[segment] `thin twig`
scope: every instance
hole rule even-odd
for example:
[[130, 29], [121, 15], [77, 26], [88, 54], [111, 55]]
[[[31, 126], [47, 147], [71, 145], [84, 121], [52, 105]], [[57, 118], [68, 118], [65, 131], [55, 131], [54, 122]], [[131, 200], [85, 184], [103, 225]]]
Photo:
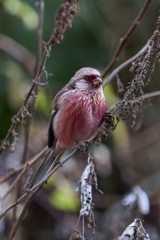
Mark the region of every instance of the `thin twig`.
[[[24, 174], [35, 162], [36, 159], [36, 161], [40, 158], [40, 154], [39, 154], [37, 159], [37, 157], [29, 163], [25, 164], [25, 166], [22, 171], [16, 179], [11, 185], [9, 189], [7, 191], [2, 197], [2, 201], [4, 201], [5, 197], [6, 198], [16, 185], [16, 183], [17, 185]], [[45, 153], [47, 149], [48, 148], [45, 148]]]
[[17, 201], [12, 204], [7, 208], [6, 209], [0, 216], [0, 219], [5, 216], [6, 212], [7, 213], [12, 209], [18, 205], [21, 204], [22, 201], [27, 197], [28, 193], [27, 192], [21, 196]]
[[27, 163], [24, 169], [23, 169], [21, 173], [20, 173], [16, 179], [10, 186], [6, 193], [3, 195], [2, 200], [4, 200], [9, 194], [20, 180], [24, 174], [29, 168], [30, 167]]
[[[1, 147], [0, 148], [0, 154], [2, 153], [5, 148], [6, 145], [8, 145], [8, 141], [14, 131], [15, 127], [16, 127], [17, 123], [18, 122], [22, 112], [23, 112], [24, 107], [26, 107], [29, 99], [30, 97], [31, 96], [36, 84], [34, 83], [33, 83], [28, 93], [27, 93], [23, 103], [22, 104], [22, 105], [20, 109], [16, 115], [12, 118], [12, 123], [7, 135], [6, 136]], [[44, 65], [45, 64], [44, 57], [43, 60], [42, 65]], [[39, 73], [38, 76], [40, 75]]]
[[42, 185], [46, 182], [47, 182], [51, 175], [55, 172], [61, 167], [63, 166], [65, 162], [66, 162], [77, 153], [78, 149], [74, 149], [71, 153], [71, 154], [68, 155], [65, 159], [60, 162], [61, 161], [56, 161], [55, 159], [56, 163], [56, 167], [55, 165], [54, 167], [42, 180], [38, 182], [35, 186], [28, 190], [28, 192], [33, 192]]
[[8, 240], [12, 240], [13, 239], [20, 224], [22, 220], [26, 213], [26, 211], [27, 211], [30, 204], [32, 200], [36, 193], [32, 193], [28, 198], [26, 203], [19, 217], [18, 218], [14, 223], [12, 227], [11, 231], [9, 235]]
[[45, 155], [48, 149], [48, 147], [45, 147], [45, 148], [40, 151], [40, 152], [30, 159], [27, 163], [23, 164], [16, 169], [11, 171], [11, 172], [6, 175], [2, 177], [0, 177], [0, 184], [6, 181], [10, 178], [16, 175], [20, 172], [25, 168], [26, 168], [27, 164], [30, 167], [36, 163], [43, 155]]
[[84, 240], [84, 214], [82, 217], [82, 234]]
[[[141, 97], [141, 101], [143, 101], [147, 99], [155, 97], [160, 96], [160, 91], [154, 91], [156, 92], [147, 93], [142, 96]], [[110, 110], [112, 114], [116, 114], [114, 113], [117, 112], [120, 108], [122, 104], [120, 103], [122, 102], [118, 103], [117, 103], [113, 105], [109, 108], [109, 112]], [[138, 98], [134, 99], [138, 101], [140, 99]]]
[[116, 76], [119, 72], [133, 61], [140, 55], [147, 50], [147, 49], [149, 45], [149, 40], [147, 43], [139, 52], [129, 59], [116, 68], [109, 76], [103, 84], [103, 88]]
[[101, 76], [103, 77], [101, 78], [104, 78], [110, 70], [115, 62], [121, 51], [124, 45], [134, 30], [138, 24], [139, 24], [140, 20], [144, 14], [148, 7], [151, 1], [152, 0], [147, 0], [147, 1], [142, 8], [139, 14], [135, 20], [129, 28], [125, 34], [120, 40], [120, 42], [111, 61], [108, 65], [104, 70]]
[[37, 41], [36, 46], [36, 54], [35, 69], [34, 74], [35, 76], [38, 70], [39, 65], [41, 57], [42, 45], [42, 37], [43, 21], [43, 16], [44, 8], [44, 4], [43, 0], [39, 0], [38, 4], [39, 16], [39, 22], [37, 30], [37, 39], [36, 43]]
[[142, 98], [142, 100], [145, 100], [153, 97], [160, 96], [160, 91], [156, 91], [154, 92], [148, 93], [143, 95]]
[[[35, 69], [34, 74], [35, 76], [38, 70], [39, 65], [41, 56], [42, 44], [42, 36], [43, 18], [44, 4], [43, 0], [39, 0], [39, 2], [37, 2], [38, 6], [39, 14], [39, 22], [37, 30], [37, 37], [36, 52]], [[30, 132], [30, 128], [34, 111], [35, 107], [36, 98], [34, 97], [33, 97], [31, 105], [30, 115], [31, 116], [27, 118], [27, 121], [25, 127], [25, 137], [24, 148], [23, 152], [22, 159], [21, 163], [25, 163], [27, 158], [27, 154], [29, 145]], [[38, 83], [35, 87], [34, 92], [35, 95], [37, 95], [38, 91]]]

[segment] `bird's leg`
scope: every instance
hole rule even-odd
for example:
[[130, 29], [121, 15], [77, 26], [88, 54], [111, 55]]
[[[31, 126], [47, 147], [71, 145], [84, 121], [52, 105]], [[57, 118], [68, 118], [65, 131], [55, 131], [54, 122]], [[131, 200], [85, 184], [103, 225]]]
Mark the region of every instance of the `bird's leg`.
[[76, 148], [84, 153], [88, 151], [88, 146], [90, 142], [88, 141], [81, 141], [83, 142], [78, 142], [78, 146]]
[[95, 139], [94, 140], [95, 145], [98, 146], [102, 141], [106, 140], [110, 132], [114, 130], [116, 126], [116, 124], [114, 124], [114, 118], [111, 112], [109, 111], [107, 111], [107, 112], [103, 117], [100, 125], [98, 129], [98, 134], [97, 134]]

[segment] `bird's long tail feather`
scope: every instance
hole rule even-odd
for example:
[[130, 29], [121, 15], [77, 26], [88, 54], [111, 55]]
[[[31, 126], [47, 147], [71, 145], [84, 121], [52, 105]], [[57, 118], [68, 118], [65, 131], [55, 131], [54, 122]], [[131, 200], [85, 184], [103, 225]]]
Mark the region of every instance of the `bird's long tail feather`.
[[44, 160], [39, 168], [36, 173], [31, 182], [29, 187], [30, 189], [43, 179], [44, 177], [47, 173], [55, 158], [54, 154], [55, 150], [52, 148], [46, 156]]

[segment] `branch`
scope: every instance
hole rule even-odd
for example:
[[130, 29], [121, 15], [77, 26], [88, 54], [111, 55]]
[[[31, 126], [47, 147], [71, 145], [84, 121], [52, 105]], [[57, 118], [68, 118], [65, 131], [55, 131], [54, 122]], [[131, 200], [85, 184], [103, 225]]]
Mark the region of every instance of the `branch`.
[[[41, 57], [42, 45], [42, 36], [43, 18], [44, 4], [43, 0], [39, 0], [39, 2], [37, 2], [38, 6], [39, 14], [39, 22], [37, 32], [37, 37], [36, 52], [36, 56], [35, 65], [34, 74], [35, 76], [38, 69]], [[32, 120], [32, 117], [34, 113], [36, 99], [37, 98], [33, 97], [31, 105], [31, 109], [30, 112], [31, 117], [28, 117], [25, 126], [25, 137], [24, 148], [21, 163], [22, 163], [26, 162], [28, 149], [29, 144], [30, 132], [30, 128]], [[35, 93], [36, 96], [38, 92], [38, 84], [37, 84], [34, 91]]]
[[[147, 99], [155, 97], [160, 96], [160, 91], [156, 91], [154, 92], [148, 93], [143, 95], [140, 100], [143, 101]], [[113, 105], [109, 108], [109, 112], [110, 110], [113, 115], [121, 108], [122, 104], [123, 99], [120, 103], [117, 103]], [[138, 102], [139, 100], [139, 98], [137, 98], [134, 100]], [[133, 101], [128, 101], [131, 102]]]
[[17, 174], [25, 168], [26, 168], [27, 165], [30, 167], [36, 163], [45, 153], [46, 155], [46, 153], [48, 149], [48, 147], [45, 147], [44, 149], [32, 158], [26, 163], [18, 167], [17, 169], [13, 170], [5, 176], [1, 177], [0, 178], [0, 184], [4, 182], [10, 178]]
[[140, 55], [144, 52], [146, 51], [149, 46], [149, 40], [147, 43], [139, 52], [129, 59], [116, 68], [109, 76], [103, 84], [103, 88], [116, 76], [119, 72], [133, 61]]
[[44, 8], [44, 4], [43, 0], [39, 0], [39, 2], [37, 2], [38, 6], [39, 16], [39, 22], [37, 30], [37, 34], [36, 47], [36, 54], [35, 69], [34, 74], [36, 77], [36, 74], [38, 70], [39, 65], [41, 57], [42, 45], [42, 37], [43, 21], [43, 16]]
[[154, 92], [148, 93], [143, 95], [142, 98], [142, 100], [144, 100], [158, 96], [160, 96], [160, 91], [156, 91]]
[[33, 194], [29, 196], [25, 205], [20, 215], [16, 221], [14, 223], [12, 227], [11, 231], [9, 235], [8, 240], [12, 240], [13, 239], [20, 224], [23, 219], [24, 215], [25, 217], [26, 211], [27, 211], [30, 204], [35, 194], [36, 193], [31, 193]]
[[104, 78], [110, 70], [115, 62], [121, 51], [126, 42], [136, 27], [139, 23], [141, 19], [148, 7], [151, 1], [152, 0], [147, 0], [147, 1], [143, 7], [142, 8], [139, 14], [135, 20], [125, 34], [120, 40], [120, 42], [111, 61], [108, 65], [104, 70], [101, 76], [103, 77], [101, 78]]
[[21, 204], [22, 201], [27, 197], [28, 193], [26, 193], [22, 195], [17, 201], [12, 204], [7, 208], [6, 209], [0, 216], [0, 219], [5, 216], [6, 212], [7, 213], [12, 209], [18, 205]]
[[10, 187], [4, 195], [3, 194], [2, 200], [4, 200], [13, 189], [15, 186], [20, 180], [26, 171], [28, 171], [28, 169], [44, 155], [48, 149], [48, 147], [45, 148], [34, 158], [28, 163], [25, 164], [21, 172], [14, 182], [12, 183]]
[[52, 167], [53, 169], [39, 182], [30, 189], [29, 188], [28, 192], [33, 192], [37, 190], [37, 188], [38, 188], [48, 181], [48, 180], [53, 173], [56, 172], [59, 168], [63, 166], [65, 162], [66, 162], [77, 153], [78, 149], [74, 149], [65, 159], [60, 162], [59, 160], [59, 156], [55, 159], [53, 164]]

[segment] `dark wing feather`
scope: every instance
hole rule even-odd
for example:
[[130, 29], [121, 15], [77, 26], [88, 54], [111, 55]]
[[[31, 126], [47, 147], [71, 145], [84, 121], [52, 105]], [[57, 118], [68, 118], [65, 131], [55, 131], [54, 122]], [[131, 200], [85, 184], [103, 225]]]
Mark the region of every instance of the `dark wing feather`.
[[54, 140], [55, 138], [53, 130], [53, 126], [52, 128], [53, 124], [53, 120], [58, 111], [59, 108], [57, 104], [52, 112], [52, 114], [49, 122], [48, 129], [48, 146], [49, 148], [53, 147]]
[[52, 115], [49, 122], [48, 129], [48, 146], [50, 149], [53, 145], [55, 137], [54, 134], [52, 124], [53, 126], [53, 119], [56, 113], [56, 110]]
[[[44, 178], [46, 174], [53, 162], [55, 158], [54, 155], [54, 149], [52, 148], [46, 156], [44, 160], [40, 166], [38, 170], [32, 180], [29, 187], [30, 189]], [[38, 188], [35, 190], [36, 191]]]

